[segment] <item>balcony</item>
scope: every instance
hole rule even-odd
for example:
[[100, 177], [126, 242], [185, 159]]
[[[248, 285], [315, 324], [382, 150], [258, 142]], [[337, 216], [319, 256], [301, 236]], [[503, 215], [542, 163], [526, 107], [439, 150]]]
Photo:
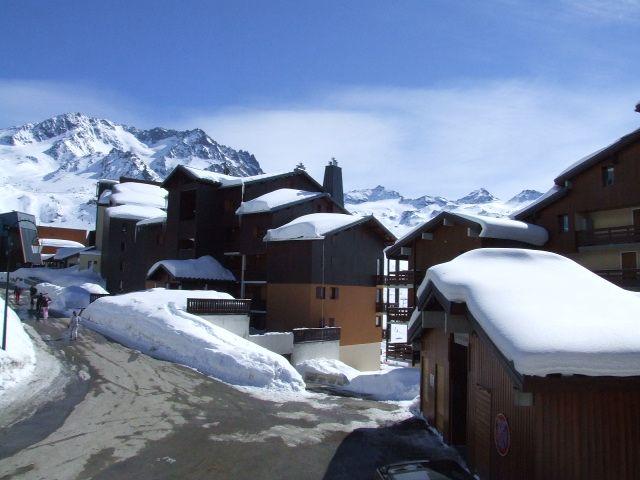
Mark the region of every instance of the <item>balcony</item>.
[[250, 310], [251, 300], [245, 299], [209, 299], [187, 298], [187, 312], [196, 315], [248, 315]]
[[576, 232], [577, 236], [577, 244], [579, 247], [614, 244], [635, 243], [640, 243], [640, 226], [630, 225], [617, 227], [605, 228], [581, 231]]
[[608, 270], [598, 270], [593, 272], [622, 288], [636, 291], [640, 290], [640, 269], [612, 269]]
[[340, 327], [325, 327], [323, 328], [297, 328], [293, 329], [294, 339], [294, 343], [330, 341], [339, 341], [341, 331]]
[[386, 312], [388, 321], [392, 321], [405, 322], [409, 320], [413, 312], [413, 308], [405, 307], [389, 306]]
[[424, 271], [418, 271], [409, 270], [405, 271], [400, 271], [390, 272], [386, 275], [376, 275], [376, 285], [383, 286], [393, 286], [398, 287], [402, 286], [409, 287], [413, 287], [419, 284], [424, 277], [425, 273]]

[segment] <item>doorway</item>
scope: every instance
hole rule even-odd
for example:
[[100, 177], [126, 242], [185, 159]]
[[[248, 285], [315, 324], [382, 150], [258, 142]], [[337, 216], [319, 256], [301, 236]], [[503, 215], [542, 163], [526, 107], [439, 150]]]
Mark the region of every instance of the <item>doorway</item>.
[[626, 279], [635, 278], [636, 274], [635, 270], [637, 269], [637, 252], [621, 252], [620, 256], [621, 260], [622, 276]]
[[451, 394], [450, 399], [450, 428], [451, 436], [450, 441], [453, 446], [462, 446], [467, 444], [467, 412], [468, 390], [468, 335], [462, 334], [453, 334], [451, 339], [450, 350], [450, 390]]

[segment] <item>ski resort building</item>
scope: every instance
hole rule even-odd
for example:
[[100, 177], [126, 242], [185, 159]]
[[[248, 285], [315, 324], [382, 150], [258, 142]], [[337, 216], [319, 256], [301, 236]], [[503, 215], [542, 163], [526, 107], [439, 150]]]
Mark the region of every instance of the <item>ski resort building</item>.
[[346, 214], [324, 213], [314, 213], [302, 216], [282, 226], [268, 231], [265, 237], [267, 248], [266, 288], [267, 292], [267, 325], [270, 330], [287, 331], [297, 327], [341, 327], [340, 360], [360, 370], [373, 370], [379, 368], [381, 325], [376, 316], [376, 275], [384, 260], [383, 249], [396, 239], [375, 217], [360, 217]]
[[[543, 227], [509, 219], [450, 212], [441, 212], [429, 221], [420, 225], [385, 250], [387, 261], [386, 273], [378, 276], [377, 311], [379, 315], [386, 314], [388, 325], [399, 325], [399, 329], [405, 329], [417, 299], [417, 289], [424, 277], [425, 273], [431, 266], [451, 260], [463, 253], [477, 248], [502, 247], [536, 248], [545, 245], [548, 235]], [[410, 359], [413, 351], [410, 342], [391, 339], [392, 327], [386, 329], [387, 337], [387, 356]]]
[[42, 265], [40, 254], [33, 253], [32, 244], [38, 236], [34, 216], [23, 212], [12, 211], [0, 214], [0, 264], [7, 272], [24, 266]]
[[443, 436], [446, 442], [457, 447], [466, 454], [470, 468], [483, 479], [636, 479], [640, 465], [640, 340], [637, 320], [640, 316], [640, 297], [608, 282], [567, 258], [553, 253], [522, 249], [476, 249], [445, 263], [430, 268], [417, 293], [417, 307], [411, 316], [409, 339], [420, 342], [422, 351], [420, 408], [427, 419]]
[[514, 214], [513, 218], [542, 226], [549, 232], [550, 238], [545, 248], [569, 257], [603, 277], [625, 288], [640, 291], [640, 191], [638, 187], [640, 180], [640, 128], [623, 137], [612, 144], [578, 161], [558, 175], [552, 188], [544, 195], [524, 209]]

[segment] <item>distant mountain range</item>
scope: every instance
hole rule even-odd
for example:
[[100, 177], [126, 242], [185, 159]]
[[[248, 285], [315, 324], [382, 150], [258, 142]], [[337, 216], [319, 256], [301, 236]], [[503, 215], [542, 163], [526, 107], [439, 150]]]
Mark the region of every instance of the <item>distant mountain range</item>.
[[[218, 143], [200, 129], [179, 131], [159, 127], [145, 130], [78, 113], [71, 113], [52, 117], [39, 123], [0, 129], [0, 211], [18, 210], [34, 214], [39, 223], [79, 228], [95, 228], [95, 185], [97, 179], [117, 179], [122, 176], [159, 181], [164, 179], [176, 165], [183, 164], [197, 168], [239, 176], [257, 175], [263, 172], [255, 156], [243, 150], [236, 150]], [[430, 218], [440, 210], [462, 211], [498, 216], [504, 216], [534, 200], [542, 194], [532, 190], [525, 190], [506, 202], [502, 202], [484, 189], [479, 189], [455, 201], [427, 195], [412, 199], [404, 197], [398, 192], [379, 186], [372, 189], [356, 190], [345, 193], [345, 204], [350, 211], [360, 214], [374, 214], [399, 236], [413, 226]]]
[[121, 176], [160, 181], [177, 165], [183, 164], [207, 170], [241, 176], [253, 175], [263, 173], [257, 160], [252, 154], [219, 144], [200, 129], [182, 131], [159, 128], [144, 130], [77, 113], [54, 116], [37, 124], [27, 124], [0, 130], [0, 211], [19, 210], [34, 214], [39, 222], [71, 227], [92, 228], [95, 220], [95, 184], [97, 179], [117, 179]]
[[374, 215], [393, 232], [399, 237], [415, 226], [428, 220], [441, 211], [454, 211], [500, 217], [507, 216], [513, 212], [522, 208], [538, 198], [543, 193], [533, 190], [524, 190], [505, 202], [499, 199], [483, 188], [471, 192], [463, 197], [456, 200], [450, 200], [443, 197], [426, 195], [416, 198], [405, 198], [398, 192], [379, 185], [372, 189], [353, 190], [345, 194], [345, 207], [351, 212], [364, 215]]

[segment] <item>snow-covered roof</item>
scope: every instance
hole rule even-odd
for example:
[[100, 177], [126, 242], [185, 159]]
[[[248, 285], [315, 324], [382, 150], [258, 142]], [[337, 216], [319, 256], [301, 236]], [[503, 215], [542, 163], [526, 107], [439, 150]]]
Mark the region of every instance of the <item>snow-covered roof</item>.
[[40, 243], [43, 247], [66, 248], [82, 248], [86, 247], [82, 243], [70, 240], [62, 239], [44, 238], [40, 238]]
[[333, 213], [315, 213], [299, 217], [280, 227], [268, 230], [264, 240], [265, 241], [312, 240], [323, 239], [327, 234], [337, 230], [342, 229], [367, 220], [370, 217], [364, 217], [352, 215]]
[[162, 217], [166, 217], [166, 212], [160, 209], [155, 207], [135, 205], [119, 205], [121, 206], [110, 207], [106, 209], [107, 216], [115, 218], [139, 220], [149, 219]]
[[164, 223], [166, 220], [166, 215], [162, 216], [142, 220], [136, 223], [136, 227], [138, 227], [148, 225]]
[[112, 193], [113, 192], [109, 189], [103, 191], [99, 197], [98, 201], [98, 205], [109, 205]]
[[280, 172], [256, 175], [253, 176], [241, 177], [232, 176], [206, 170], [199, 169], [188, 166], [181, 166], [193, 176], [198, 179], [220, 184], [221, 188], [237, 186], [248, 183], [285, 175], [287, 175], [291, 172]]
[[111, 205], [135, 205], [148, 206], [162, 209], [166, 208], [166, 201], [168, 193], [165, 189], [155, 185], [135, 182], [125, 182], [116, 184], [112, 188], [112, 192], [110, 196], [110, 201]]
[[53, 257], [53, 260], [64, 260], [68, 258], [78, 254], [87, 248], [83, 246], [83, 247], [79, 248], [75, 247], [65, 247], [59, 248]]
[[567, 190], [563, 187], [555, 184], [554, 186], [537, 199], [520, 209], [514, 212], [510, 216], [511, 218], [516, 219], [525, 217], [529, 214], [536, 211], [565, 194]]
[[482, 238], [491, 238], [518, 241], [538, 246], [544, 245], [548, 239], [548, 232], [542, 227], [509, 218], [501, 217], [493, 217], [467, 213], [442, 211], [431, 219], [419, 225], [411, 230], [399, 239], [391, 246], [385, 250], [389, 253], [404, 245], [422, 232], [426, 232], [440, 224], [444, 218], [459, 219], [476, 223], [481, 229], [479, 236]]
[[247, 214], [267, 212], [305, 201], [324, 196], [328, 196], [328, 194], [323, 192], [311, 192], [300, 190], [287, 188], [283, 188], [270, 192], [251, 200], [241, 203], [240, 207], [236, 210], [236, 214], [241, 215]]
[[164, 260], [157, 262], [151, 267], [147, 273], [147, 277], [151, 277], [159, 268], [164, 267], [174, 278], [183, 278], [203, 280], [222, 281], [236, 281], [235, 277], [233, 273], [220, 264], [217, 260], [210, 256], [203, 256], [196, 259], [176, 260]]
[[[418, 291], [420, 298], [431, 284], [450, 302], [465, 303], [470, 313], [495, 345], [520, 374], [543, 376], [551, 374], [602, 376], [640, 376], [640, 296], [636, 293], [622, 289], [607, 281], [568, 258], [550, 252], [521, 249], [497, 249], [474, 249], [453, 260], [430, 268]], [[420, 317], [416, 308], [411, 323], [420, 322]]]
[[548, 233], [546, 229], [539, 226], [508, 218], [502, 218], [456, 212], [454, 215], [477, 223], [482, 228], [478, 237], [485, 238], [492, 238], [518, 241], [538, 246], [544, 245], [548, 239]]

